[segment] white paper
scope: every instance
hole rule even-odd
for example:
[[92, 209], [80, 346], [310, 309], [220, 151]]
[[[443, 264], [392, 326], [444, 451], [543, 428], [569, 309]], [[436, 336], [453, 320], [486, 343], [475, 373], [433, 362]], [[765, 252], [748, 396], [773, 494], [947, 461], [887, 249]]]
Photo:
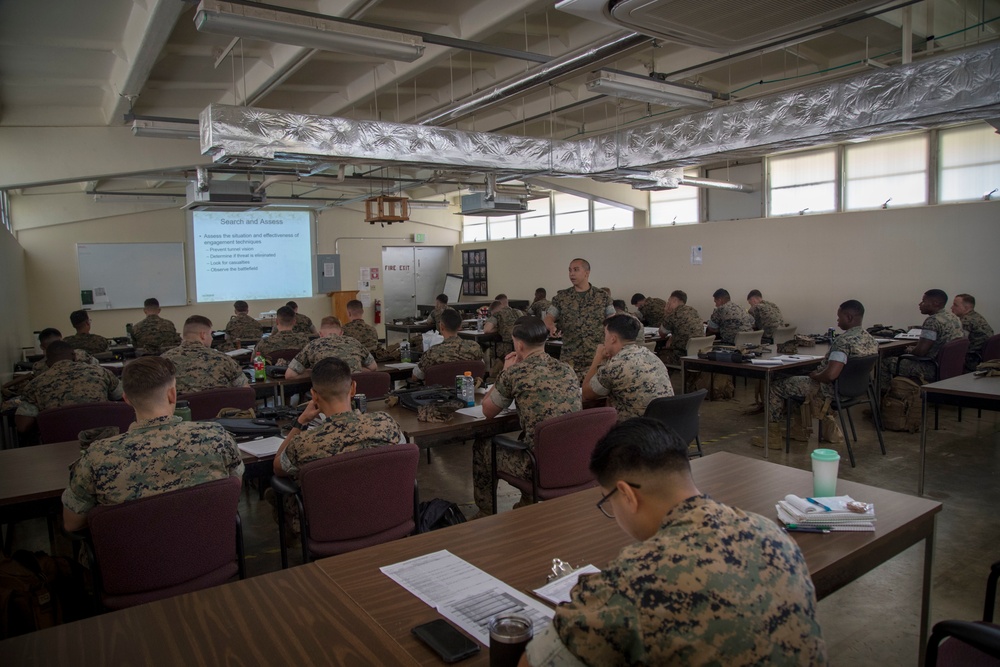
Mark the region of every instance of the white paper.
[[109, 298], [107, 294], [106, 289], [102, 287], [94, 287], [93, 292], [94, 304], [106, 304], [110, 303]]
[[107, 368], [122, 368], [124, 364], [123, 362], [108, 362], [106, 363], [101, 363], [100, 366]]
[[751, 360], [751, 364], [759, 366], [780, 366], [784, 364], [781, 360], [772, 358], [768, 359], [755, 358]]
[[258, 457], [271, 456], [275, 455], [283, 441], [280, 437], [274, 436], [246, 442], [240, 443], [238, 445], [240, 450], [250, 455]]
[[691, 246], [691, 265], [701, 265], [703, 262], [702, 246]]
[[379, 568], [383, 573], [488, 647], [489, 643], [488, 620], [497, 614], [515, 612], [527, 615], [532, 620], [536, 633], [553, 617], [552, 610], [446, 550], [442, 550], [399, 563]]
[[659, 327], [644, 327], [644, 336], [657, 336], [659, 333]]
[[247, 354], [252, 352], [252, 350], [247, 348], [239, 348], [241, 349], [232, 350], [224, 353], [227, 355], [233, 357], [242, 355]]
[[600, 569], [592, 565], [588, 565], [575, 570], [569, 574], [559, 578], [533, 591], [538, 596], [555, 604], [565, 603], [571, 601], [570, 593], [582, 574], [599, 573]]
[[[456, 410], [456, 413], [475, 418], [476, 419], [485, 419], [481, 404], [473, 407], [467, 407]], [[512, 401], [511, 405], [507, 408], [501, 411], [497, 416], [503, 416], [511, 413], [516, 412], [516, 404]]]
[[335, 277], [336, 263], [331, 262], [323, 263], [323, 273], [324, 277], [330, 278]]
[[418, 363], [406, 362], [397, 362], [395, 363], [386, 363], [385, 366], [388, 367], [402, 370], [416, 368]]
[[362, 304], [366, 308], [370, 308], [372, 303], [371, 296], [370, 292], [359, 292], [358, 297]]
[[360, 281], [367, 282], [371, 280], [371, 272], [370, 267], [360, 267]]

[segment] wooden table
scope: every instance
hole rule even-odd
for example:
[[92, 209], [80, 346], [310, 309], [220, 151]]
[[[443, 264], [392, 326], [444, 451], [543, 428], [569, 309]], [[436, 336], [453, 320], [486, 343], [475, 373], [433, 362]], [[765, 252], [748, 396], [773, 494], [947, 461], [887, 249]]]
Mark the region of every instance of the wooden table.
[[315, 565], [311, 564], [107, 614], [0, 642], [0, 664], [9, 665], [288, 665], [416, 665], [415, 661]]
[[[380, 572], [379, 568], [444, 548], [519, 590], [530, 590], [543, 584], [553, 558], [560, 558], [576, 565], [593, 564], [603, 568], [632, 540], [613, 521], [606, 518], [595, 507], [602, 493], [597, 488], [457, 526], [316, 562], [319, 567], [384, 630], [422, 665], [440, 665], [438, 658], [409, 634], [412, 627], [439, 617], [436, 612]], [[942, 508], [939, 503], [865, 485], [840, 480], [837, 491], [875, 504], [878, 521], [875, 533], [794, 534], [804, 554], [820, 600], [920, 541], [925, 540], [922, 606], [920, 618], [920, 647], [926, 643], [935, 514]], [[776, 501], [788, 494], [810, 495], [812, 487], [812, 473], [730, 453], [716, 453], [691, 462], [694, 478], [700, 490], [727, 504], [774, 518]], [[488, 652], [482, 652], [467, 664], [488, 664]]]
[[[762, 399], [764, 408], [764, 458], [768, 459], [769, 443], [769, 425], [770, 421], [769, 404], [770, 385], [774, 375], [799, 375], [818, 366], [829, 349], [829, 345], [818, 345], [812, 348], [805, 348], [809, 351], [801, 354], [820, 357], [819, 358], [773, 366], [755, 365], [751, 363], [739, 363], [714, 361], [693, 356], [681, 357], [681, 389], [685, 387], [685, 374], [689, 370], [723, 374], [739, 377], [751, 378], [763, 381]], [[763, 360], [783, 355], [772, 352], [763, 353]]]
[[941, 404], [978, 409], [1000, 410], [1000, 377], [977, 377], [973, 372], [921, 386], [922, 406], [920, 457], [917, 495], [923, 495], [924, 489], [927, 431], [927, 404]]

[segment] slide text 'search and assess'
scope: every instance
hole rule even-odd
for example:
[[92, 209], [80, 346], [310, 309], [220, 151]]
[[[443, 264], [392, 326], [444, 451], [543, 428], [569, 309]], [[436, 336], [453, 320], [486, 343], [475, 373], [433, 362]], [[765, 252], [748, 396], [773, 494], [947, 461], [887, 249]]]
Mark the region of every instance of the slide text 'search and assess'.
[[313, 293], [310, 217], [309, 211], [250, 211], [242, 212], [220, 211], [195, 211], [193, 215], [193, 238], [197, 300], [201, 302], [308, 297]]

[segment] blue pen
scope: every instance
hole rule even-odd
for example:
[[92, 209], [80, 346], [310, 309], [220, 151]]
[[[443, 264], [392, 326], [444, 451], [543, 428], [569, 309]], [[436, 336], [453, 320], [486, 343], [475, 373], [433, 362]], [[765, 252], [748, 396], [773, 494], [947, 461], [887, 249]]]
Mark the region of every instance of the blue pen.
[[822, 508], [827, 512], [831, 512], [833, 510], [827, 506], [813, 498], [807, 496], [806, 501], [814, 505], [818, 506]]
[[795, 532], [802, 533], [812, 533], [827, 534], [831, 532], [831, 529], [815, 528], [797, 528], [785, 527], [784, 530], [787, 533], [791, 533]]

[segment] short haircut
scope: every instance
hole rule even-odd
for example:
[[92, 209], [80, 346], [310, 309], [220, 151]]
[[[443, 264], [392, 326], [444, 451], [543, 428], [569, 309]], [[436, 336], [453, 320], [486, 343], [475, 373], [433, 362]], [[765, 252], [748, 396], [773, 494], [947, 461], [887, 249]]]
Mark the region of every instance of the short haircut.
[[547, 295], [545, 288], [540, 287], [535, 289], [535, 296], [540, 296], [544, 299]]
[[586, 259], [580, 258], [574, 258], [571, 262], [571, 264], [575, 262], [581, 262], [583, 265], [585, 270], [590, 271], [591, 267], [590, 263]]
[[631, 298], [631, 305], [635, 305], [641, 301], [643, 301], [647, 298], [641, 293], [634, 293]]
[[287, 306], [281, 306], [276, 312], [276, 321], [284, 326], [293, 325], [295, 321], [295, 313], [293, 309]]
[[623, 311], [628, 310], [624, 300], [620, 299], [616, 299], [612, 301], [612, 305], [614, 309]]
[[331, 328], [335, 329], [342, 330], [342, 324], [338, 317], [332, 316], [327, 316], [321, 319], [321, 329], [326, 329]]
[[636, 473], [659, 475], [665, 472], [690, 476], [690, 466], [688, 456], [688, 444], [671, 428], [658, 421], [643, 417], [636, 417], [620, 423], [613, 427], [608, 434], [597, 443], [591, 455], [590, 469], [602, 487], [612, 487], [618, 480], [627, 481]]
[[360, 300], [354, 299], [347, 302], [346, 309], [348, 313], [357, 314], [363, 313], [364, 308], [363, 304]]
[[38, 332], [39, 345], [44, 345], [53, 340], [62, 338], [62, 334], [59, 330], [49, 327], [51, 328], [46, 328]]
[[675, 290], [670, 294], [670, 298], [676, 298], [684, 304], [686, 304], [688, 299], [686, 292], [679, 290]]
[[462, 322], [462, 317], [455, 309], [445, 309], [439, 317], [439, 323], [441, 327], [449, 332], [456, 332], [461, 328]]
[[534, 316], [522, 316], [516, 320], [512, 332], [512, 337], [519, 340], [532, 347], [544, 344], [548, 338], [549, 330], [542, 319]]
[[618, 336], [623, 340], [630, 341], [634, 341], [642, 330], [642, 326], [636, 318], [630, 315], [624, 314], [619, 314], [611, 316], [604, 320], [603, 325], [609, 332]]
[[241, 313], [245, 313], [249, 311], [249, 306], [247, 302], [242, 300], [237, 300], [239, 301], [234, 302], [233, 306], [235, 311]]
[[151, 402], [158, 397], [158, 393], [166, 390], [176, 375], [176, 367], [170, 359], [158, 356], [143, 356], [126, 364], [122, 373], [122, 388], [130, 403], [140, 405]]
[[75, 350], [70, 344], [60, 340], [50, 342], [46, 349], [45, 358], [50, 366], [59, 361], [75, 359]]
[[760, 290], [754, 289], [749, 292], [746, 297], [748, 300], [755, 297], [759, 298], [763, 298], [761, 293]]
[[298, 308], [298, 304], [294, 301], [288, 301], [285, 305], [288, 307], [292, 308], [294, 310]]
[[505, 299], [509, 299], [507, 295], [503, 293], [499, 293], [495, 298], [496, 301], [501, 301]]
[[975, 298], [969, 294], [962, 293], [955, 296], [973, 309], [975, 308], [976, 302]]
[[147, 309], [154, 308], [160, 308], [160, 304], [157, 298], [151, 298], [144, 299], [143, 307]]
[[728, 291], [721, 288], [716, 290], [713, 294], [714, 299], [724, 298], [729, 299], [730, 295]]
[[503, 307], [502, 302], [498, 300], [494, 300], [489, 306], [489, 310], [491, 313]]
[[90, 319], [88, 311], [84, 310], [76, 310], [71, 313], [70, 318], [71, 323], [74, 327], [78, 327]]
[[948, 297], [947, 293], [939, 289], [931, 289], [924, 292], [924, 297], [940, 306], [946, 305], [948, 301]]
[[441, 303], [446, 304], [449, 302], [449, 298], [447, 294], [440, 294], [435, 297], [437, 301]]
[[212, 329], [212, 322], [207, 317], [199, 315], [192, 315], [185, 320], [183, 328], [183, 334], [186, 335], [193, 333], [199, 333], [205, 329], [210, 330]]
[[863, 304], [860, 301], [851, 299], [840, 304], [839, 309], [853, 314], [857, 316], [864, 317], [865, 311]]
[[325, 398], [342, 397], [349, 395], [352, 379], [352, 372], [348, 364], [338, 357], [326, 357], [315, 364], [312, 368], [311, 376], [312, 382], [312, 390]]

